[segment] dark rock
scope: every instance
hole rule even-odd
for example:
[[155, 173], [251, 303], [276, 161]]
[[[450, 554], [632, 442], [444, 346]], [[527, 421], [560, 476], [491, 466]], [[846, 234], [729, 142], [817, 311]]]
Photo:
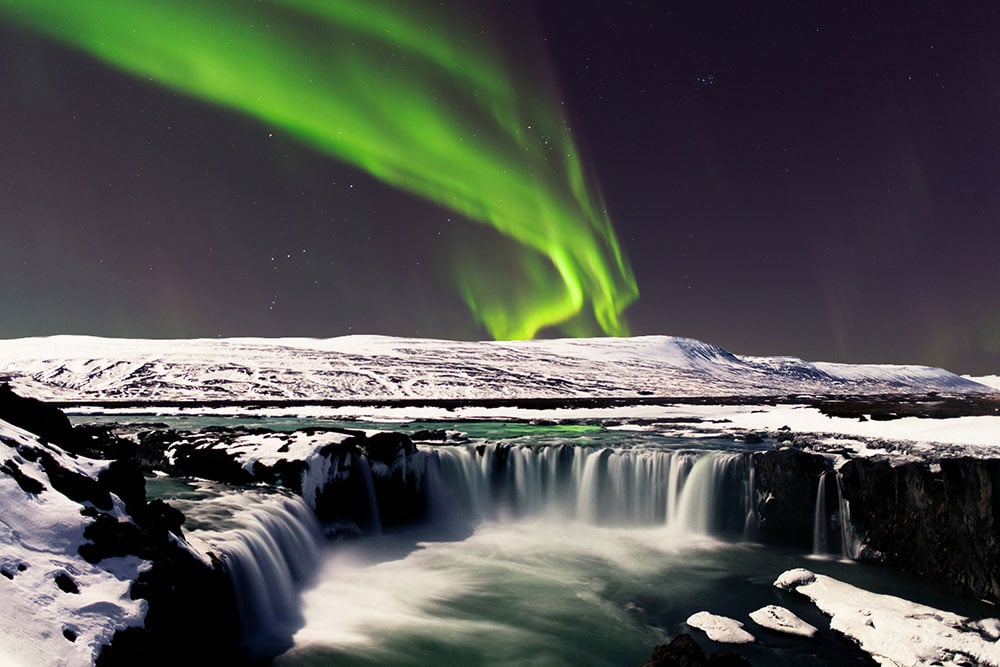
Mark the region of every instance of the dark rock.
[[103, 426], [89, 425], [82, 425], [73, 428], [72, 433], [58, 444], [68, 451], [79, 455], [97, 459], [130, 459], [135, 457], [136, 445], [132, 442], [118, 436], [109, 428]]
[[852, 523], [865, 545], [860, 556], [912, 573], [931, 583], [956, 593], [1000, 603], [1000, 524], [996, 519], [1000, 510], [1000, 459], [955, 458], [940, 460], [940, 472], [933, 472], [928, 464], [915, 462], [892, 467], [888, 462], [859, 459], [848, 461], [840, 470], [844, 497], [850, 504]]
[[753, 464], [755, 476], [755, 491], [753, 501], [757, 524], [757, 536], [764, 542], [782, 544], [803, 548], [811, 548], [812, 542], [815, 498], [820, 475], [830, 467], [828, 459], [820, 455], [805, 453], [793, 448], [786, 448], [775, 451], [753, 453]]
[[14, 479], [22, 490], [29, 494], [37, 495], [43, 492], [46, 488], [43, 483], [21, 471], [18, 465], [13, 460], [7, 460], [0, 467], [0, 472], [4, 472]]
[[443, 429], [422, 429], [414, 432], [410, 436], [413, 441], [423, 441], [428, 442], [432, 441], [439, 442], [443, 442], [447, 440], [447, 431]]
[[111, 510], [113, 505], [109, 490], [98, 481], [88, 476], [63, 467], [50, 452], [38, 449], [38, 460], [45, 471], [53, 488], [73, 500], [80, 503], [89, 502], [99, 509], [106, 511]]
[[80, 593], [79, 587], [73, 579], [69, 575], [64, 572], [60, 572], [54, 576], [56, 585], [65, 593], [76, 594]]
[[15, 394], [8, 383], [1, 383], [0, 388], [0, 418], [12, 424], [30, 432], [49, 442], [62, 443], [72, 438], [72, 426], [67, 416], [58, 409], [36, 399], [23, 397]]
[[708, 656], [692, 637], [687, 633], [676, 636], [670, 643], [658, 645], [654, 648], [650, 657], [643, 667], [750, 667], [751, 663], [744, 657], [730, 652], [718, 652]]
[[182, 526], [186, 519], [183, 513], [161, 499], [154, 499], [147, 504], [140, 515], [140, 523], [149, 534], [155, 537], [156, 541], [161, 543], [167, 537], [166, 533], [172, 533], [178, 536], [183, 536]]
[[116, 632], [111, 642], [103, 647], [96, 662], [97, 666], [169, 665], [186, 664], [200, 665], [255, 664], [240, 645], [239, 617], [232, 588], [220, 562], [214, 558], [210, 567], [173, 542], [159, 550], [150, 569], [142, 573], [131, 589], [131, 597], [148, 600], [148, 610], [142, 627], [130, 627]]
[[84, 529], [84, 537], [91, 541], [80, 545], [78, 550], [81, 556], [90, 563], [97, 563], [106, 558], [124, 556], [132, 554], [145, 558], [152, 555], [147, 548], [147, 544], [138, 525], [128, 521], [119, 521], [107, 514], [99, 514], [94, 521]]
[[168, 429], [150, 431], [144, 431], [137, 434], [138, 443], [135, 454], [136, 461], [144, 472], [169, 471], [171, 467], [166, 458], [166, 451], [168, 446], [178, 441], [179, 437], [176, 431]]
[[398, 457], [413, 454], [416, 450], [410, 438], [403, 433], [391, 432], [380, 432], [363, 439], [360, 444], [370, 463], [377, 461], [391, 466]]
[[252, 474], [243, 467], [230, 452], [223, 448], [197, 447], [193, 446], [187, 447], [174, 447], [173, 474], [201, 477], [230, 484], [246, 485], [255, 481]]
[[130, 513], [134, 514], [142, 510], [146, 504], [145, 479], [137, 463], [133, 458], [114, 460], [103, 470], [98, 475], [98, 482], [121, 499]]
[[707, 663], [707, 657], [703, 650], [689, 634], [680, 634], [672, 639], [670, 643], [658, 645], [654, 648], [650, 657], [643, 667], [704, 667]]

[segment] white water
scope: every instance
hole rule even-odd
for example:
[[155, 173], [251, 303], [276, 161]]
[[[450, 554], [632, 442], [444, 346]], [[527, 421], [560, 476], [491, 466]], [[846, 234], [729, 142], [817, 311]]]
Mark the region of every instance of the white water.
[[482, 453], [470, 445], [434, 448], [427, 464], [432, 519], [444, 521], [544, 517], [597, 525], [632, 526], [665, 525], [687, 533], [710, 534], [719, 526], [723, 499], [736, 504], [730, 511], [739, 513], [741, 529], [748, 509], [745, 457], [742, 453], [676, 451], [663, 449], [620, 449], [576, 447], [481, 446]]
[[244, 637], [244, 643], [251, 652], [258, 654], [272, 653], [288, 646], [292, 635], [301, 624], [300, 593], [311, 582], [320, 563], [324, 539], [313, 511], [297, 496], [244, 492], [188, 503], [173, 501], [184, 511], [203, 524], [211, 524], [211, 528], [189, 531], [188, 538], [203, 551], [216, 553], [222, 561], [233, 584]]
[[841, 550], [843, 558], [852, 559], [857, 558], [860, 547], [859, 541], [856, 539], [851, 521], [850, 512], [850, 502], [844, 498], [842, 487], [842, 481], [839, 472], [837, 478], [838, 506], [838, 519], [840, 528], [841, 544]]
[[827, 524], [828, 520], [826, 508], [826, 492], [825, 487], [827, 474], [825, 470], [820, 475], [817, 490], [814, 512], [813, 541], [813, 547], [812, 554], [817, 555], [826, 554], [828, 550], [827, 539]]

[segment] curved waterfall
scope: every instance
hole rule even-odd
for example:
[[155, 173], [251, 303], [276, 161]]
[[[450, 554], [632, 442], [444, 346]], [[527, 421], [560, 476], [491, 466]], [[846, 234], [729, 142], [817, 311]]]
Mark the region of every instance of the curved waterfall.
[[319, 524], [313, 512], [301, 498], [276, 494], [247, 494], [228, 494], [214, 499], [199, 501], [192, 513], [216, 519], [211, 529], [194, 531], [191, 536], [204, 545], [205, 550], [217, 553], [232, 581], [238, 607], [245, 647], [254, 655], [273, 655], [290, 646], [291, 637], [301, 624], [300, 592], [310, 581], [320, 561], [323, 538]]
[[733, 527], [740, 533], [752, 508], [748, 493], [749, 457], [740, 452], [706, 452], [658, 449], [623, 448], [619, 449], [570, 446], [491, 445], [434, 447], [427, 462], [427, 489], [431, 521], [446, 521], [541, 516], [598, 524], [643, 526], [662, 525], [693, 533], [710, 533]]

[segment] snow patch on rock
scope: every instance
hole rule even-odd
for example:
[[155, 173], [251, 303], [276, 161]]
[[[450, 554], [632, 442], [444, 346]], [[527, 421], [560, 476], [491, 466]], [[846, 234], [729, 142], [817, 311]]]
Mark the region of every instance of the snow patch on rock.
[[743, 629], [743, 623], [731, 618], [710, 613], [706, 611], [700, 611], [690, 616], [686, 622], [689, 626], [703, 631], [713, 641], [724, 643], [751, 643], [755, 641], [755, 637]]
[[777, 605], [769, 605], [750, 613], [749, 617], [758, 625], [777, 632], [806, 637], [813, 637], [818, 632], [817, 628], [801, 619], [788, 609]]

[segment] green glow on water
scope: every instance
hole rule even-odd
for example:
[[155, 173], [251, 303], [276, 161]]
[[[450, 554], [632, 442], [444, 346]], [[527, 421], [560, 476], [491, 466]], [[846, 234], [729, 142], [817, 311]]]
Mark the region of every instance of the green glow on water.
[[476, 29], [433, 4], [383, 0], [272, 0], [261, 2], [208, 2], [201, 0], [0, 0], [0, 16], [73, 46], [137, 76], [251, 116], [384, 181], [490, 226], [521, 245], [517, 265], [487, 271], [466, 259], [456, 266], [457, 288], [476, 319], [496, 338], [528, 338], [553, 325], [569, 335], [628, 335], [622, 311], [638, 296], [637, 284], [597, 191], [589, 182], [570, 129], [548, 87], [536, 77], [515, 76], [515, 67]]

